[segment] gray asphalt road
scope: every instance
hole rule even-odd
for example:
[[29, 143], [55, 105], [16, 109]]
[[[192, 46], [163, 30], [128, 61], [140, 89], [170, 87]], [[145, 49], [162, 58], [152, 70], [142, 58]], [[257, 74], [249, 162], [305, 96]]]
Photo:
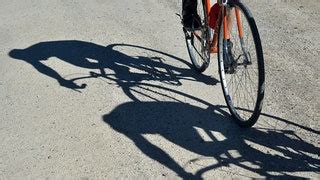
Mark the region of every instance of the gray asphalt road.
[[319, 0], [290, 0], [246, 1], [256, 18], [264, 48], [267, 78], [266, 87], [266, 100], [264, 104], [263, 114], [254, 128], [246, 130], [240, 129], [228, 116], [221, 90], [215, 57], [207, 71], [201, 75], [191, 69], [179, 20], [175, 14], [180, 12], [179, 0], [131, 0], [119, 1], [103, 0], [85, 1], [41, 0], [8, 1], [2, 0], [0, 10], [0, 164], [0, 178], [60, 178], [79, 177], [100, 178], [153, 179], [211, 177], [227, 178], [274, 177], [303, 177], [320, 178], [320, 147], [319, 143], [320, 99], [319, 63], [320, 47], [319, 19], [320, 5]]

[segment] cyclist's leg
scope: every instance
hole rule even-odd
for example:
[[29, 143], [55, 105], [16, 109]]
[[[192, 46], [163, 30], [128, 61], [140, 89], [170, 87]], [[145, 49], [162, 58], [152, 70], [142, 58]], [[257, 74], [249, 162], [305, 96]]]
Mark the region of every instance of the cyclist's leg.
[[183, 15], [187, 15], [191, 13], [192, 15], [192, 13], [196, 13], [197, 5], [197, 0], [183, 0], [182, 7], [183, 5], [182, 9], [183, 7]]
[[[228, 23], [227, 22], [228, 27], [228, 31], [231, 32], [232, 30], [233, 25], [235, 17], [235, 15], [234, 8], [228, 8], [226, 11], [227, 15], [227, 19]], [[216, 29], [214, 33], [214, 38], [212, 43], [211, 52], [213, 53], [217, 53], [218, 49], [218, 30]], [[219, 20], [220, 15], [218, 18], [217, 16], [217, 23], [222, 23]], [[222, 17], [221, 21], [223, 19]]]
[[197, 0], [183, 0], [182, 4], [183, 12], [182, 11], [183, 19], [183, 24], [185, 27], [190, 29], [193, 28], [197, 29], [198, 28], [201, 26], [201, 21], [199, 16], [197, 12]]

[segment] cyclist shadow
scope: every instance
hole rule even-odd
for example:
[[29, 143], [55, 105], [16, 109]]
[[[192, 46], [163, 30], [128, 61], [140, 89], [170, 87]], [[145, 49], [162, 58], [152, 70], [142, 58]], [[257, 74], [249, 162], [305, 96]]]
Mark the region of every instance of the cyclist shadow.
[[[320, 165], [320, 158], [314, 158], [319, 156], [320, 149], [298, 137], [296, 133], [292, 131], [265, 129], [266, 130], [252, 129], [241, 129], [231, 121], [229, 115], [218, 106], [210, 106], [206, 109], [179, 102], [129, 102], [119, 106], [110, 113], [104, 116], [103, 120], [118, 132], [131, 139], [140, 150], [149, 157], [155, 160], [177, 173], [180, 177], [188, 179], [193, 178], [200, 178], [205, 172], [225, 166], [234, 165], [238, 167], [265, 177], [295, 177], [285, 173], [304, 172], [315, 172], [319, 171]], [[154, 144], [145, 137], [148, 134], [156, 134], [184, 149], [195, 153], [206, 158], [199, 158], [190, 160], [184, 167], [179, 165], [164, 147]], [[187, 173], [185, 169], [189, 164], [201, 164], [201, 161], [209, 158], [213, 160], [210, 162], [216, 162], [199, 170], [196, 174]], [[203, 140], [203, 136], [208, 137]], [[279, 175], [274, 175], [274, 173], [279, 173]]]
[[[15, 59], [22, 60], [30, 64], [39, 72], [47, 76], [57, 80], [60, 85], [70, 89], [77, 90], [85, 88], [86, 84], [79, 85], [74, 82], [80, 79], [89, 78], [104, 77], [119, 84], [122, 87], [129, 87], [134, 86], [143, 81], [147, 81], [156, 80], [165, 83], [176, 85], [181, 85], [180, 80], [185, 79], [195, 81], [199, 81], [213, 85], [219, 81], [211, 77], [190, 71], [190, 67], [186, 68], [182, 68], [170, 65], [164, 63], [162, 58], [157, 56], [150, 57], [142, 56], [131, 57], [116, 50], [117, 46], [122, 47], [135, 48], [156, 53], [166, 57], [171, 58], [188, 66], [191, 66], [191, 64], [180, 58], [158, 51], [138, 46], [126, 44], [112, 44], [107, 46], [107, 47], [88, 42], [73, 40], [67, 40], [65, 41], [57, 41], [41, 42], [33, 45], [25, 49], [15, 49], [9, 52], [9, 56]], [[57, 58], [60, 60], [75, 66], [92, 70], [88, 76], [73, 78], [75, 79], [66, 79], [55, 70], [42, 62], [45, 61], [53, 57]], [[130, 67], [144, 73], [134, 73], [129, 71]], [[110, 70], [115, 73], [111, 75], [106, 74], [106, 70]], [[94, 70], [100, 70], [100, 73], [91, 72]], [[167, 71], [165, 72], [158, 69], [160, 69]], [[131, 97], [133, 95], [126, 94]], [[124, 91], [129, 93], [127, 90]]]
[[[223, 111], [222, 107], [214, 106], [200, 99], [173, 89], [149, 83], [148, 81], [157, 81], [176, 86], [182, 85], [180, 80], [199, 81], [212, 85], [217, 84], [217, 80], [211, 77], [193, 72], [189, 67], [184, 68], [166, 64], [161, 56], [167, 57], [191, 67], [189, 62], [169, 54], [143, 47], [125, 44], [113, 44], [106, 47], [94, 43], [72, 40], [74, 41], [60, 41], [42, 42], [31, 46], [25, 49], [16, 49], [9, 52], [10, 57], [22, 60], [30, 64], [39, 72], [49, 77], [57, 80], [62, 87], [77, 90], [85, 88], [85, 84], [79, 85], [75, 82], [81, 79], [103, 77], [120, 86], [125, 94], [133, 100], [133, 102], [123, 104], [114, 109], [111, 113], [103, 116], [103, 120], [115, 130], [134, 141], [136, 145], [143, 153], [172, 170], [182, 177], [189, 178], [199, 177], [207, 171], [232, 164], [244, 169], [270, 178], [273, 172], [279, 172], [284, 176], [286, 172], [307, 171], [319, 171], [320, 161], [309, 154], [319, 155], [319, 148], [302, 140], [293, 131], [286, 131], [250, 129], [246, 130], [240, 129], [231, 121], [227, 113]], [[157, 146], [144, 137], [145, 134], [157, 134], [185, 149], [200, 155], [215, 159], [216, 163], [201, 169], [195, 175], [187, 173], [186, 167], [180, 166], [169, 153], [165, 151], [165, 147]], [[206, 105], [210, 109], [204, 109], [181, 102], [142, 102], [131, 92], [141, 90], [138, 94], [143, 94], [143, 87], [162, 90], [189, 98]], [[70, 64], [87, 69], [91, 71], [88, 75], [67, 80], [54, 69], [42, 63], [51, 57], [55, 57]], [[152, 52], [159, 55], [151, 56], [129, 56], [119, 51], [115, 47], [129, 47]], [[199, 128], [208, 135], [210, 141], [204, 141], [199, 134]], [[260, 148], [276, 152], [267, 154], [249, 144], [251, 143]], [[202, 158], [189, 160], [191, 162], [201, 162]], [[174, 99], [166, 93], [162, 95]], [[136, 69], [135, 73], [129, 69]], [[237, 156], [231, 152], [236, 151]], [[141, 88], [132, 89], [137, 86]], [[101, 73], [93, 72], [97, 70]]]

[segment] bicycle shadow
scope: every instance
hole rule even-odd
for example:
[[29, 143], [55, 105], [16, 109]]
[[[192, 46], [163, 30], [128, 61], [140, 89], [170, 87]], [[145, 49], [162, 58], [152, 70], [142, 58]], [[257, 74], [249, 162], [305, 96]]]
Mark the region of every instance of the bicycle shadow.
[[[296, 133], [292, 131], [278, 130], [243, 129], [239, 128], [234, 122], [230, 121], [229, 115], [217, 106], [211, 106], [207, 109], [202, 108], [179, 102], [129, 102], [121, 105], [116, 108], [109, 114], [103, 116], [103, 120], [115, 130], [132, 140], [135, 144], [144, 154], [162, 164], [177, 173], [180, 177], [188, 179], [193, 178], [200, 178], [205, 172], [225, 166], [235, 165], [239, 168], [250, 171], [265, 177], [295, 177], [288, 174], [299, 171], [306, 172], [319, 172], [320, 164], [320, 159], [314, 158], [320, 154], [320, 149], [298, 137]], [[165, 147], [159, 147], [155, 145], [143, 136], [148, 134], [157, 134], [169, 141], [182, 148], [202, 156], [209, 157], [218, 163], [200, 169], [195, 175], [186, 172], [185, 167], [180, 166], [169, 153], [165, 151]], [[197, 130], [199, 129], [210, 137], [210, 140], [204, 141]], [[189, 161], [194, 163], [202, 159], [193, 159]], [[272, 174], [277, 172], [279, 175]]]
[[[126, 44], [112, 44], [105, 47], [94, 43], [73, 40], [71, 41], [61, 41], [41, 42], [24, 49], [16, 49], [9, 52], [10, 57], [24, 61], [30, 64], [40, 73], [58, 81], [60, 86], [75, 90], [84, 89], [86, 84], [79, 85], [74, 82], [81, 79], [102, 77], [118, 85], [133, 102], [122, 104], [114, 109], [111, 113], [103, 116], [103, 120], [116, 131], [123, 134], [134, 142], [135, 144], [144, 154], [167, 167], [183, 178], [200, 178], [205, 172], [224, 166], [235, 165], [241, 168], [258, 174], [267, 177], [289, 176], [289, 173], [300, 171], [319, 172], [320, 163], [318, 158], [314, 158], [320, 153], [318, 148], [298, 137], [296, 133], [291, 131], [252, 129], [245, 130], [239, 128], [231, 121], [229, 116], [221, 106], [215, 106], [201, 99], [177, 90], [173, 87], [181, 85], [181, 80], [200, 81], [213, 86], [219, 81], [211, 77], [196, 73], [188, 68], [191, 64], [180, 58], [163, 52], [139, 46]], [[157, 134], [178, 146], [197, 154], [215, 159], [218, 163], [203, 168], [195, 174], [188, 173], [185, 168], [179, 165], [169, 153], [165, 151], [165, 147], [157, 147], [145, 138], [144, 134]], [[72, 65], [88, 69], [88, 75], [71, 79], [67, 79], [58, 73], [58, 69], [53, 69], [42, 62], [52, 57], [55, 57]], [[179, 101], [168, 93], [160, 94], [176, 102], [163, 102], [151, 96], [160, 93], [156, 90], [161, 90], [185, 97], [206, 105], [208, 110]], [[129, 47], [152, 52], [160, 55], [145, 56], [147, 55], [129, 56], [116, 49], [116, 47]], [[186, 68], [165, 64], [162, 55], [188, 66]], [[147, 96], [157, 102], [142, 102], [135, 96], [134, 92]], [[210, 137], [211, 141], [207, 142], [200, 137], [195, 127], [202, 129]], [[152, 84], [151, 80], [171, 85], [172, 88]], [[319, 132], [306, 127], [298, 126], [310, 132], [319, 134]], [[212, 132], [218, 132], [223, 138], [219, 140]], [[271, 117], [279, 121], [290, 122], [276, 117]], [[276, 153], [265, 153], [264, 148]], [[200, 159], [191, 159], [190, 162], [202, 161]], [[230, 151], [236, 151], [238, 155], [234, 156]], [[150, 94], [143, 94], [147, 90]], [[274, 171], [280, 175], [273, 175]], [[129, 69], [138, 70], [134, 72]], [[97, 70], [101, 72], [96, 74]]]

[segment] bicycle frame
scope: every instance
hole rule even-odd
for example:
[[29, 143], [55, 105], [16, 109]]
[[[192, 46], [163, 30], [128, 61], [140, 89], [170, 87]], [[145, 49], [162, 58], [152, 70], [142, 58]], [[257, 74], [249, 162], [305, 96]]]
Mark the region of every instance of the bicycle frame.
[[[229, 26], [230, 26], [232, 22], [228, 22], [230, 21], [228, 14], [229, 13], [230, 14], [233, 12], [226, 12], [228, 11], [226, 7], [229, 1], [230, 0], [217, 0], [217, 2], [221, 8], [220, 9], [219, 16], [216, 23], [215, 27], [212, 29], [214, 29], [214, 33], [213, 38], [210, 44], [211, 48], [211, 53], [217, 53], [218, 37], [219, 25], [221, 24], [221, 20], [223, 20], [223, 34], [224, 42], [226, 42], [229, 38], [230, 40]], [[241, 43], [242, 44], [243, 44], [242, 41], [244, 34], [241, 18], [240, 11], [238, 8], [235, 8], [235, 14], [237, 25], [239, 35]], [[209, 0], [205, 0], [205, 6], [207, 10], [207, 17], [210, 18], [210, 11], [212, 6], [211, 5], [211, 1]]]
[[[199, 28], [187, 29], [183, 27], [185, 35], [186, 43], [189, 55], [194, 68], [201, 73], [207, 69], [210, 63], [211, 53], [217, 53], [218, 66], [223, 93], [230, 112], [232, 116], [241, 127], [251, 127], [256, 123], [261, 113], [264, 91], [265, 74], [264, 67], [263, 52], [259, 33], [254, 19], [248, 7], [239, 0], [217, 0], [215, 4], [211, 6], [212, 0], [196, 0], [199, 4], [198, 11], [199, 18], [193, 18], [201, 25]], [[246, 84], [254, 84], [248, 86]]]

